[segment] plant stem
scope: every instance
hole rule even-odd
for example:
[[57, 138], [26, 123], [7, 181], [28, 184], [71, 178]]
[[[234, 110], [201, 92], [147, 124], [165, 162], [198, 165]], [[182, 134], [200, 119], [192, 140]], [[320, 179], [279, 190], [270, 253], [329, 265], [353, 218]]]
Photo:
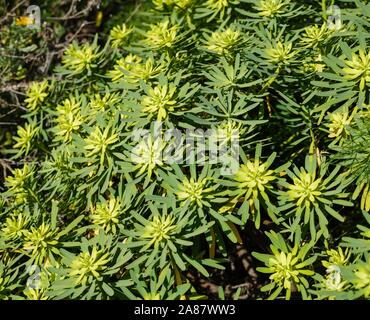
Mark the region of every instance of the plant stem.
[[322, 12], [322, 16], [325, 21], [327, 20], [327, 12], [326, 14], [327, 9], [326, 4], [326, 0], [322, 0], [321, 2]]
[[276, 79], [280, 72], [281, 68], [281, 66], [279, 66], [271, 77], [265, 84], [262, 88], [258, 93], [259, 94], [263, 94], [273, 83]]

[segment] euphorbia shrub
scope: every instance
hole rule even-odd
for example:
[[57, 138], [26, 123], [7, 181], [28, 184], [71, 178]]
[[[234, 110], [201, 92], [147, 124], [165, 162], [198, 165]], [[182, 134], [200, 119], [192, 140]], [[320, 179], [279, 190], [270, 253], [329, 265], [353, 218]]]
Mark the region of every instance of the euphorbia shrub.
[[[0, 296], [5, 299], [172, 299], [195, 298], [197, 289], [189, 279], [189, 270], [210, 278], [215, 269], [224, 270], [230, 255], [230, 244], [244, 242], [249, 220], [257, 231], [265, 232], [270, 245], [254, 253], [262, 289], [256, 294], [262, 298], [289, 298], [293, 295], [307, 299], [345, 299], [368, 298], [370, 294], [370, 215], [370, 143], [369, 74], [370, 52], [367, 42], [369, 7], [366, 1], [241, 0], [175, 1], [153, 1], [149, 22], [138, 26], [119, 24], [112, 29], [107, 41], [75, 42], [67, 48], [53, 80], [32, 84], [24, 102], [26, 124], [19, 128], [13, 144], [14, 159], [20, 163], [6, 179], [1, 201], [0, 268]], [[231, 171], [225, 170], [225, 158], [215, 158], [213, 152], [200, 152], [189, 142], [204, 137], [206, 149], [214, 143], [238, 156]], [[330, 4], [336, 4], [341, 16], [326, 11]]]

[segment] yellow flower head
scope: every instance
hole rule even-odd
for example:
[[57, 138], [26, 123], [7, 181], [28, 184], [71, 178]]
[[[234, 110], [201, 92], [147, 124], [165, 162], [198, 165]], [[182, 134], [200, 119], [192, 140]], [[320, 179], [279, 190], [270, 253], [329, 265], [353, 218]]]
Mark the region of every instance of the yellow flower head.
[[332, 265], [342, 266], [346, 265], [349, 260], [351, 256], [351, 252], [350, 252], [348, 247], [347, 249], [343, 251], [344, 250], [340, 247], [339, 246], [337, 250], [333, 249], [327, 250], [326, 253], [329, 258], [328, 261], [324, 261], [321, 263], [325, 266], [324, 267], [328, 268]]
[[25, 184], [27, 179], [32, 175], [32, 171], [29, 165], [25, 163], [22, 169], [15, 169], [12, 171], [12, 175], [7, 176], [5, 179], [5, 186], [10, 189], [21, 189], [23, 188]]
[[58, 229], [52, 230], [50, 225], [43, 223], [37, 228], [31, 227], [30, 231], [25, 231], [24, 234], [25, 240], [23, 245], [23, 249], [27, 251], [32, 251], [32, 256], [36, 258], [36, 262], [43, 264], [45, 258], [46, 260], [51, 252], [57, 253], [59, 252], [56, 246], [58, 243]]
[[351, 124], [352, 119], [354, 115], [354, 112], [350, 117], [348, 113], [349, 112], [337, 112], [329, 115], [329, 118], [331, 122], [328, 124], [329, 132], [328, 138], [336, 138], [344, 136], [346, 136], [348, 133], [347, 127]]
[[152, 2], [157, 10], [164, 10], [166, 6], [168, 7], [170, 6], [174, 8], [176, 10], [181, 9], [183, 10], [188, 8], [196, 2], [195, 0], [153, 0]]
[[285, 8], [290, 2], [290, 0], [260, 0], [256, 2], [258, 3], [253, 7], [259, 12], [257, 13], [261, 16], [270, 18], [278, 15], [284, 13], [285, 9]]
[[205, 4], [207, 8], [217, 13], [221, 13], [221, 18], [224, 14], [226, 9], [231, 5], [235, 5], [239, 3], [239, 0], [207, 0]]
[[196, 202], [200, 204], [201, 206], [201, 200], [203, 196], [204, 190], [205, 185], [207, 181], [208, 180], [204, 179], [197, 181], [193, 178], [190, 178], [190, 180], [187, 179], [182, 182], [179, 186], [179, 191], [175, 192], [177, 196], [180, 201], [185, 201], [189, 199], [190, 199], [191, 202]]
[[142, 58], [136, 55], [130, 54], [129, 55], [116, 61], [114, 68], [114, 70], [109, 71], [108, 75], [111, 77], [113, 82], [116, 82], [123, 78], [127, 78], [130, 74], [131, 70], [133, 70], [136, 66], [142, 62]]
[[121, 46], [125, 44], [126, 41], [129, 36], [133, 31], [133, 28], [129, 28], [125, 25], [127, 24], [121, 24], [123, 25], [113, 27], [113, 28], [110, 32], [110, 36], [112, 40], [112, 47], [116, 48]]
[[321, 27], [317, 25], [310, 26], [305, 28], [304, 31], [301, 41], [304, 44], [308, 47], [315, 47], [326, 40], [329, 36], [331, 34], [331, 30], [329, 29], [328, 28], [326, 23], [323, 23]]
[[84, 285], [88, 283], [91, 283], [94, 278], [96, 279], [100, 277], [102, 272], [107, 268], [107, 264], [109, 261], [109, 253], [104, 253], [104, 250], [99, 250], [94, 246], [91, 251], [81, 252], [72, 262], [70, 266], [70, 270], [69, 275], [76, 278], [75, 283]]
[[246, 164], [241, 165], [239, 169], [236, 173], [234, 177], [235, 181], [239, 182], [239, 189], [245, 189], [247, 193], [247, 199], [251, 196], [257, 197], [260, 190], [261, 191], [265, 191], [266, 186], [268, 186], [270, 182], [277, 178], [273, 175], [274, 171], [267, 169], [267, 163], [261, 163], [258, 161], [250, 161], [248, 160]]
[[146, 63], [141, 63], [134, 66], [130, 71], [126, 79], [130, 83], [136, 83], [142, 80], [145, 82], [149, 81], [149, 80], [157, 77], [161, 72], [165, 71], [166, 67], [166, 65], [164, 61], [155, 64], [153, 58], [149, 57], [145, 62]]
[[303, 170], [298, 177], [294, 178], [293, 183], [295, 184], [290, 184], [287, 193], [290, 199], [297, 200], [297, 205], [299, 206], [315, 202], [317, 197], [321, 195], [320, 189], [321, 179], [319, 178], [315, 180], [314, 176], [308, 173]]
[[342, 70], [345, 79], [352, 80], [360, 83], [360, 90], [363, 90], [366, 84], [370, 82], [370, 52], [366, 54], [361, 48], [358, 53], [359, 54], [352, 53], [352, 60], [346, 60], [343, 62], [347, 65]]
[[296, 52], [292, 51], [292, 43], [282, 43], [279, 41], [273, 46], [268, 47], [270, 48], [265, 49], [265, 55], [268, 61], [275, 64], [280, 63], [288, 63], [290, 59], [292, 59], [296, 54]]
[[291, 290], [291, 282], [294, 281], [298, 282], [297, 274], [299, 274], [298, 270], [295, 270], [294, 265], [298, 263], [298, 259], [294, 257], [291, 252], [287, 254], [282, 251], [274, 257], [269, 259], [269, 264], [270, 268], [274, 271], [270, 278], [279, 285], [281, 285], [286, 289]]
[[93, 211], [91, 217], [93, 224], [98, 225], [103, 227], [106, 232], [113, 231], [111, 232], [116, 233], [116, 227], [119, 222], [119, 216], [121, 213], [120, 202], [116, 198], [112, 197], [109, 200], [103, 203], [99, 203]]
[[35, 124], [32, 124], [26, 123], [24, 127], [18, 126], [17, 132], [17, 136], [13, 139], [17, 142], [14, 146], [15, 149], [19, 149], [27, 154], [29, 151], [31, 147], [31, 143], [34, 138], [37, 134], [39, 129], [37, 128]]
[[143, 108], [141, 112], [149, 114], [149, 118], [157, 114], [157, 120], [160, 121], [168, 117], [168, 112], [174, 111], [178, 102], [173, 99], [176, 91], [176, 87], [171, 84], [166, 84], [162, 86], [159, 85], [149, 90], [149, 94], [143, 98], [142, 103]]
[[146, 33], [145, 43], [149, 45], [150, 47], [158, 49], [165, 48], [169, 48], [173, 46], [176, 40], [178, 27], [176, 26], [170, 26], [170, 21], [166, 20], [150, 27], [150, 29]]
[[102, 54], [99, 50], [99, 46], [95, 42], [91, 44], [89, 43], [85, 43], [81, 45], [77, 44], [77, 42], [73, 42], [67, 49], [64, 54], [62, 58], [62, 62], [65, 67], [70, 70], [75, 74], [79, 74], [83, 72], [91, 72], [91, 69], [97, 65]]
[[242, 42], [243, 38], [241, 34], [238, 30], [234, 30], [229, 28], [224, 31], [213, 32], [209, 38], [207, 39], [206, 46], [207, 49], [221, 55], [225, 55], [230, 54], [235, 47]]
[[119, 101], [118, 95], [120, 94], [116, 93], [107, 93], [103, 96], [99, 93], [95, 93], [90, 102], [90, 106], [93, 110], [97, 111], [101, 111], [106, 110], [109, 105], [113, 105], [117, 102]]
[[26, 97], [25, 101], [27, 104], [27, 108], [31, 111], [36, 110], [45, 99], [48, 95], [47, 90], [48, 86], [48, 82], [49, 81], [45, 80], [41, 82], [34, 82], [30, 87], [27, 92], [27, 99]]
[[225, 144], [231, 141], [237, 141], [242, 134], [247, 130], [243, 128], [242, 129], [242, 124], [230, 119], [224, 121], [219, 125], [215, 128], [215, 135], [218, 142], [222, 144]]
[[100, 155], [100, 165], [103, 165], [106, 157], [106, 154], [110, 146], [115, 143], [119, 140], [117, 133], [113, 131], [112, 133], [109, 126], [102, 131], [99, 127], [96, 127], [94, 131], [92, 131], [88, 137], [84, 140], [86, 145], [84, 147], [86, 154], [86, 158], [92, 157], [94, 155]]
[[32, 17], [26, 16], [21, 16], [16, 19], [16, 25], [20, 26], [24, 26], [33, 25], [35, 23], [35, 19], [30, 18]]
[[30, 223], [31, 219], [23, 214], [24, 213], [17, 213], [19, 214], [6, 218], [6, 220], [4, 226], [2, 229], [2, 233], [5, 238], [10, 239], [14, 239], [22, 237], [25, 232], [26, 232], [28, 224]]
[[147, 171], [148, 176], [151, 176], [154, 168], [159, 167], [164, 165], [163, 158], [162, 158], [165, 145], [162, 139], [155, 139], [155, 141], [151, 135], [141, 140], [134, 148], [131, 153], [131, 161], [140, 169], [137, 175], [139, 175]]
[[80, 110], [81, 108], [81, 101], [76, 99], [75, 97], [71, 96], [71, 97], [63, 101], [64, 102], [56, 107], [58, 115], [55, 121], [57, 125], [56, 128], [56, 138], [62, 140], [66, 142], [71, 140], [72, 134], [74, 131], [78, 130], [83, 121]]
[[146, 226], [142, 237], [145, 238], [151, 239], [151, 244], [158, 246], [162, 241], [166, 241], [171, 238], [172, 234], [176, 234], [177, 225], [173, 223], [175, 222], [175, 218], [170, 215], [165, 215], [163, 216], [155, 216], [151, 222]]

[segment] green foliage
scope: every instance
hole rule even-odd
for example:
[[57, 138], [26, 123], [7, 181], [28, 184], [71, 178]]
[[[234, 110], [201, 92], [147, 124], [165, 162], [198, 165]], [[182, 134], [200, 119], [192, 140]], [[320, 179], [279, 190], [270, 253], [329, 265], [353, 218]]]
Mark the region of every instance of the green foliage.
[[284, 205], [278, 209], [281, 211], [292, 209], [286, 214], [294, 216], [290, 229], [293, 234], [299, 226], [303, 217], [303, 225], [309, 225], [312, 239], [317, 238], [315, 220], [318, 220], [320, 230], [327, 239], [329, 236], [329, 232], [327, 228], [328, 221], [326, 216], [330, 215], [343, 223], [344, 218], [333, 209], [334, 205], [348, 206], [352, 206], [352, 203], [344, 199], [348, 198], [348, 194], [342, 192], [346, 183], [344, 175], [338, 175], [340, 167], [335, 167], [326, 178], [328, 167], [325, 162], [321, 163], [319, 173], [317, 173], [317, 161], [315, 156], [306, 156], [305, 167], [300, 170], [296, 167], [292, 171], [286, 170], [287, 175], [292, 179], [293, 183], [291, 184], [284, 182], [281, 183], [286, 190], [280, 192], [280, 202]]
[[[217, 273], [226, 273], [232, 245], [239, 244], [260, 248], [253, 255], [261, 291], [253, 294], [261, 299], [348, 299], [369, 298], [370, 261], [369, 224], [370, 195], [369, 50], [367, 44], [369, 6], [366, 1], [334, 1], [341, 9], [342, 20], [336, 30], [324, 9], [329, 1], [248, 0], [164, 1], [154, 0], [151, 6], [146, 2], [138, 16], [146, 15], [148, 24], [121, 19], [102, 35], [97, 35], [89, 41], [73, 41], [66, 49], [52, 77], [30, 85], [25, 95], [23, 122], [4, 147], [14, 163], [11, 173], [4, 180], [5, 190], [0, 195], [0, 299], [194, 299], [205, 296], [191, 280], [193, 275], [211, 278]], [[231, 173], [224, 170], [230, 153], [237, 154], [238, 167]], [[206, 137], [207, 152], [198, 151], [191, 141]], [[211, 148], [214, 142], [225, 152], [216, 162]], [[224, 299], [226, 294], [220, 285], [217, 298]], [[237, 299], [241, 294], [239, 290], [228, 295]], [[233, 142], [238, 148], [227, 149]]]
[[282, 290], [286, 291], [285, 297], [289, 300], [291, 296], [292, 289], [299, 292], [305, 300], [308, 298], [307, 291], [309, 284], [305, 276], [314, 276], [314, 271], [309, 269], [316, 259], [315, 254], [306, 260], [307, 252], [312, 248], [312, 244], [299, 245], [297, 242], [294, 247], [290, 248], [284, 241], [282, 236], [273, 232], [267, 235], [272, 243], [270, 247], [272, 254], [266, 254], [254, 253], [253, 255], [267, 266], [256, 268], [259, 272], [271, 274], [269, 278], [271, 283], [261, 288], [261, 291], [269, 291], [274, 290], [268, 299], [274, 299], [279, 295]]

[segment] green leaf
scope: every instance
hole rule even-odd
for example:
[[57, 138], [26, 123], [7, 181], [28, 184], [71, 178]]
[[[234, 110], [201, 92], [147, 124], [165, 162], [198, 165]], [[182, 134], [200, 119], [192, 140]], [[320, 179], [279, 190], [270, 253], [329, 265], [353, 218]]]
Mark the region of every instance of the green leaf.
[[112, 296], [114, 295], [114, 291], [108, 284], [104, 283], [103, 282], [102, 287], [103, 289], [108, 296]]
[[199, 263], [195, 260], [191, 258], [184, 254], [183, 253], [183, 257], [196, 269], [203, 275], [207, 277], [209, 277], [209, 274], [207, 270]]

